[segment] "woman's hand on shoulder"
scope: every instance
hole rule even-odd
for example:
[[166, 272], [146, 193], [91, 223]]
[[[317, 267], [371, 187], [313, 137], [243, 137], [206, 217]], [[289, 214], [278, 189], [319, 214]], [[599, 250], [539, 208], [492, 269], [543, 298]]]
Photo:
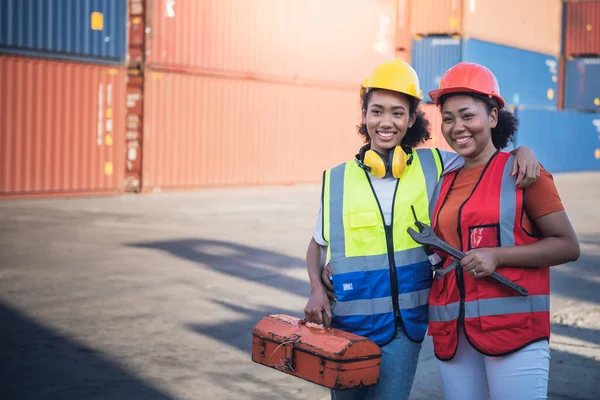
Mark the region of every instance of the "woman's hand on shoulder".
[[514, 153], [515, 157], [513, 161], [512, 171], [510, 175], [513, 176], [517, 175], [516, 184], [518, 188], [527, 188], [538, 180], [540, 176], [540, 165], [536, 157], [534, 152], [531, 148], [524, 146], [519, 146]]

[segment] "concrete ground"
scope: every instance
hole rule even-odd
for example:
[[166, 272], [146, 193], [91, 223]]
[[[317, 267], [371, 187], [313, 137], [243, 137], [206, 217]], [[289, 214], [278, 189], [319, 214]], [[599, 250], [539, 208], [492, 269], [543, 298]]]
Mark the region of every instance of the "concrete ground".
[[[319, 186], [260, 188], [95, 198], [0, 201], [0, 398], [7, 399], [318, 399], [327, 397], [326, 389], [250, 362], [251, 327], [264, 315], [278, 312], [300, 316], [309, 293], [303, 257], [313, 228], [319, 201]], [[600, 371], [600, 173], [556, 175], [557, 185], [580, 239], [583, 253], [579, 262], [552, 268], [552, 355], [550, 385], [550, 399], [596, 399]], [[430, 340], [424, 345], [411, 399], [428, 400], [442, 398]]]

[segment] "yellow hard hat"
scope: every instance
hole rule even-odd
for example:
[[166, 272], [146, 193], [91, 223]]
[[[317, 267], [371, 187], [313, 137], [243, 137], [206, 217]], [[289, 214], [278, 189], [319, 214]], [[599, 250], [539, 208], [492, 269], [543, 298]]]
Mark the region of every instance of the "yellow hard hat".
[[388, 61], [376, 66], [369, 77], [365, 79], [360, 88], [361, 98], [366, 90], [372, 88], [385, 89], [402, 93], [422, 100], [422, 91], [420, 88], [418, 76], [413, 68], [407, 63], [399, 59], [398, 60]]

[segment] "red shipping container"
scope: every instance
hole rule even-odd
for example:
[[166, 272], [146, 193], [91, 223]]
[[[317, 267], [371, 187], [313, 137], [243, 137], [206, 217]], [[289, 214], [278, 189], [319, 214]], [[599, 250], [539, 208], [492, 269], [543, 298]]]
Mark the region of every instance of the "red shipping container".
[[412, 0], [397, 0], [396, 32], [396, 42], [395, 47], [397, 52], [401, 51], [410, 53], [412, 40], [410, 18]]
[[565, 96], [565, 79], [566, 75], [565, 72], [566, 63], [565, 56], [561, 55], [559, 58], [558, 72], [557, 103], [557, 110], [564, 110]]
[[72, 63], [4, 56], [0, 56], [0, 156], [0, 196], [15, 195], [63, 195], [116, 193], [122, 191], [124, 166], [125, 78], [125, 70], [96, 65]]
[[442, 35], [459, 34], [462, 28], [463, 0], [412, 0], [410, 20], [411, 26], [411, 33], [414, 35]]
[[584, 1], [570, 2], [566, 3], [565, 29], [565, 55], [572, 56], [600, 56], [600, 1], [595, 0], [593, 1]]
[[143, 179], [142, 190], [181, 189], [201, 187], [306, 183], [321, 182], [323, 170], [354, 157], [362, 143], [355, 126], [360, 122], [360, 103], [358, 90], [343, 90], [224, 78], [169, 72], [159, 72], [146, 70], [144, 95]]
[[147, 0], [147, 65], [153, 68], [242, 76], [247, 78], [316, 83], [322, 85], [344, 85], [355, 89], [377, 63], [394, 58], [395, 36], [396, 0], [353, 0], [350, 5], [346, 0], [254, 0], [250, 1], [224, 0], [165, 1]]
[[434, 104], [421, 104], [420, 108], [424, 113], [426, 117], [430, 123], [431, 139], [420, 145], [419, 148], [440, 148], [438, 149], [454, 152], [447, 142], [443, 136], [441, 132], [441, 126], [442, 122], [441, 113], [438, 107]]

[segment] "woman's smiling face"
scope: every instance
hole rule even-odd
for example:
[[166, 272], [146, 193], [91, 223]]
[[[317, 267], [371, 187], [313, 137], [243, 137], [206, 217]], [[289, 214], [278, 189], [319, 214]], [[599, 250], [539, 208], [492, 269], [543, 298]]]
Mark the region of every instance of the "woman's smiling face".
[[370, 97], [367, 109], [364, 118], [372, 149], [383, 155], [388, 154], [389, 150], [400, 144], [406, 133], [408, 128], [415, 122], [415, 114], [410, 114], [410, 103], [408, 98], [404, 95], [400, 93], [388, 90], [378, 89]]

